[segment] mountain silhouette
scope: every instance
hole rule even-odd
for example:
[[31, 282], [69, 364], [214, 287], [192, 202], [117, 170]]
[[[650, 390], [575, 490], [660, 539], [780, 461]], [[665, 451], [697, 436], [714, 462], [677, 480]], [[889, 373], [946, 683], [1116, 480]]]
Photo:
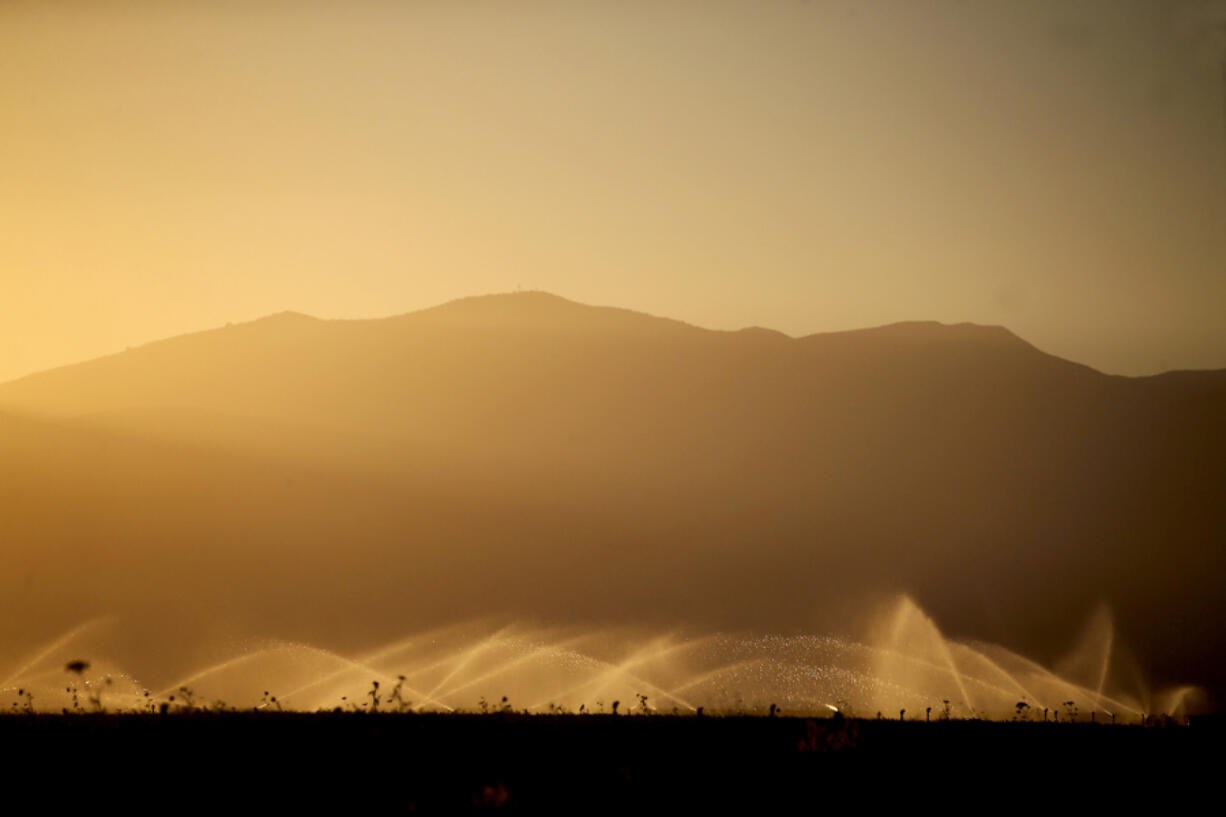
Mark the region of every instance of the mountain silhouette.
[[910, 591], [950, 633], [1002, 642], [1046, 662], [1068, 645], [1085, 613], [1106, 601], [1145, 674], [1157, 680], [1190, 680], [1226, 692], [1226, 538], [1226, 434], [1226, 371], [1180, 372], [1141, 378], [1110, 376], [1042, 352], [1001, 327], [917, 322], [794, 338], [764, 328], [718, 332], [621, 309], [585, 306], [543, 292], [474, 297], [383, 320], [322, 320], [291, 313], [170, 339], [0, 385], [0, 554], [0, 633], [16, 644], [37, 620], [49, 630], [99, 612], [128, 612], [146, 622], [132, 649], [170, 640], [171, 622], [217, 620], [232, 628], [336, 643], [394, 635], [406, 626], [480, 615], [516, 615], [568, 621], [633, 621], [811, 632], [874, 594]]

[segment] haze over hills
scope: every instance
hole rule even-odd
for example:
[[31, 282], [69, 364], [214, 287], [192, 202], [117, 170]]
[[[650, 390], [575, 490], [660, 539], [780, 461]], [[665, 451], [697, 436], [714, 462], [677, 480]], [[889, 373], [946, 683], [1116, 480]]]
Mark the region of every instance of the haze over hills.
[[864, 597], [909, 590], [949, 632], [1006, 643], [1045, 661], [1070, 644], [1084, 615], [1102, 600], [1111, 605], [1145, 672], [1159, 680], [1190, 680], [1226, 692], [1226, 558], [1226, 434], [1226, 371], [1182, 372], [1143, 378], [1112, 377], [1041, 352], [1003, 328], [918, 322], [795, 338], [765, 329], [719, 332], [623, 310], [585, 306], [539, 292], [472, 298], [380, 321], [329, 321], [291, 313], [160, 342], [0, 385], [0, 555], [0, 629], [14, 643], [104, 612], [142, 620], [131, 649], [169, 651], [180, 623], [336, 643], [393, 635], [405, 626], [487, 614], [800, 631], [818, 629]]

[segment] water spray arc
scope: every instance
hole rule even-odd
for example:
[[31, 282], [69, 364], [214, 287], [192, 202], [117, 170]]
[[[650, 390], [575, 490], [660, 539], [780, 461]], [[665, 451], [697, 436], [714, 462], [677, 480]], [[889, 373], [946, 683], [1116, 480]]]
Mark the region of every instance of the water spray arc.
[[908, 711], [1005, 720], [1021, 714], [1023, 703], [1033, 712], [1070, 710], [1139, 719], [1142, 711], [1180, 714], [1198, 697], [1196, 687], [1180, 687], [1151, 697], [1120, 689], [1111, 672], [1118, 646], [1108, 613], [1096, 612], [1076, 653], [1075, 674], [1053, 670], [998, 645], [950, 640], [911, 599], [902, 597], [888, 607], [876, 632], [863, 640], [836, 637], [716, 633], [683, 636], [620, 628], [561, 629], [514, 624], [466, 623], [410, 634], [354, 657], [304, 644], [275, 641], [181, 673], [177, 681], [145, 695], [137, 673], [107, 660], [101, 620], [91, 620], [48, 641], [8, 675], [0, 694], [16, 695], [18, 685], [48, 712], [67, 706], [63, 668], [74, 659], [87, 658], [99, 676], [80, 679], [87, 685], [108, 676], [121, 682], [108, 687], [107, 702], [120, 711], [147, 711], [187, 688], [191, 705], [260, 708], [275, 694], [278, 707], [300, 710], [373, 708], [372, 684], [384, 691], [399, 687], [398, 711], [478, 711], [481, 700], [531, 712], [599, 712], [614, 701], [637, 702], [636, 714], [671, 710], [685, 713], [766, 712], [770, 706], [793, 715], [823, 716]]

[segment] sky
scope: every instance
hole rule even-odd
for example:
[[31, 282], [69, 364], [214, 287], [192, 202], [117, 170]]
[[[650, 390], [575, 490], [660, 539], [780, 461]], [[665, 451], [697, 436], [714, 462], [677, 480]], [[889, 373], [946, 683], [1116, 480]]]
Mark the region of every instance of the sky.
[[0, 1], [0, 380], [179, 334], [293, 309], [322, 317], [383, 317], [475, 294], [534, 289], [730, 330], [756, 324], [799, 335], [917, 319], [1002, 324], [1046, 351], [1122, 375], [1226, 366], [1226, 3], [1218, 0], [641, 0], [448, 0], [444, 2], [47, 2]]

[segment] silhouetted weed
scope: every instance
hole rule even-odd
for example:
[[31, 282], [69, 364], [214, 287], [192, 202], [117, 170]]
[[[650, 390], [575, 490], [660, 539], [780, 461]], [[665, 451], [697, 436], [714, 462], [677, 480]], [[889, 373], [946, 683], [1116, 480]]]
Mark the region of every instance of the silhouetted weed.
[[379, 683], [376, 679], [372, 683], [372, 688], [366, 695], [371, 699], [370, 706], [372, 712], [377, 712], [380, 704]]
[[394, 702], [396, 706], [396, 711], [402, 713], [411, 711], [411, 701], [404, 699], [402, 693], [402, 689], [407, 677], [403, 675], [399, 675], [397, 682], [388, 698], [389, 703]]

